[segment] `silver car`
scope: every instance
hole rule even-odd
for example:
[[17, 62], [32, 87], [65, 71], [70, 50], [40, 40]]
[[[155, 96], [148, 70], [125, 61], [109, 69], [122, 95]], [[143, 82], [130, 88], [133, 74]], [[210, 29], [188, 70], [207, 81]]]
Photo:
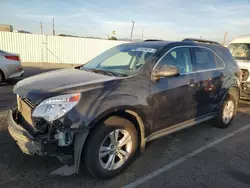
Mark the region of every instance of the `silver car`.
[[22, 67], [20, 59], [20, 56], [17, 54], [10, 53], [0, 50], [0, 83], [7, 79], [12, 78], [21, 77], [24, 73], [23, 67]]

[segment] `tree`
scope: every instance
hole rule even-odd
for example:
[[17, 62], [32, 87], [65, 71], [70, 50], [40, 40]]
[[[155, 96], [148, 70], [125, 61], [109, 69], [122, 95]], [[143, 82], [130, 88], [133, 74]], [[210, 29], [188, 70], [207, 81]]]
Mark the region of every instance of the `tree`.
[[107, 39], [109, 40], [117, 40], [117, 38], [113, 36], [109, 38]]

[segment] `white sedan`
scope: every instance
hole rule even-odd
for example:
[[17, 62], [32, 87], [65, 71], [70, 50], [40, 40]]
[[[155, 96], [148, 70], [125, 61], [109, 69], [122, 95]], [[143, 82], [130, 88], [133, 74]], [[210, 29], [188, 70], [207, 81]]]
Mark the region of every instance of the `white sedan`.
[[12, 78], [21, 77], [24, 73], [23, 67], [22, 67], [20, 59], [20, 56], [17, 54], [10, 53], [0, 50], [0, 83], [7, 79]]

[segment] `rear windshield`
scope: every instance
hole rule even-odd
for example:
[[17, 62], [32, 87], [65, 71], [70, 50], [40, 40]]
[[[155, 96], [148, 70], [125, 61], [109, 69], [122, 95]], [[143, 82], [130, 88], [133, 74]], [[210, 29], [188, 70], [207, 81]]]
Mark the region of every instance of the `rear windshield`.
[[1, 50], [0, 49], [0, 53], [7, 53], [5, 51]]
[[250, 44], [248, 43], [233, 43], [228, 46], [230, 47], [228, 47], [234, 58], [238, 60], [250, 60]]

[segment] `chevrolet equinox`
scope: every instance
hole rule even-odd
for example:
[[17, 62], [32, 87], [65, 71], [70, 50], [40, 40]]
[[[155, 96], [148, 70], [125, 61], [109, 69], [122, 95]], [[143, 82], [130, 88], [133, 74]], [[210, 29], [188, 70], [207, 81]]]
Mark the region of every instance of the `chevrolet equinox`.
[[137, 151], [143, 151], [147, 142], [208, 120], [214, 125], [220, 128], [228, 127], [236, 114], [240, 92], [241, 74], [236, 62], [227, 48], [213, 41], [194, 39], [186, 39], [178, 42], [172, 42], [156, 40], [148, 40], [141, 42], [123, 44], [112, 48], [101, 54], [86, 64], [73, 68], [58, 70], [41, 74], [27, 78], [17, 83], [14, 88], [14, 92], [17, 96], [17, 108], [10, 110], [7, 117], [9, 132], [23, 152], [30, 155], [55, 156], [65, 165], [53, 171], [52, 174], [68, 175], [79, 172], [79, 166], [82, 162], [88, 172], [98, 178], [107, 179], [116, 176], [128, 166]]

